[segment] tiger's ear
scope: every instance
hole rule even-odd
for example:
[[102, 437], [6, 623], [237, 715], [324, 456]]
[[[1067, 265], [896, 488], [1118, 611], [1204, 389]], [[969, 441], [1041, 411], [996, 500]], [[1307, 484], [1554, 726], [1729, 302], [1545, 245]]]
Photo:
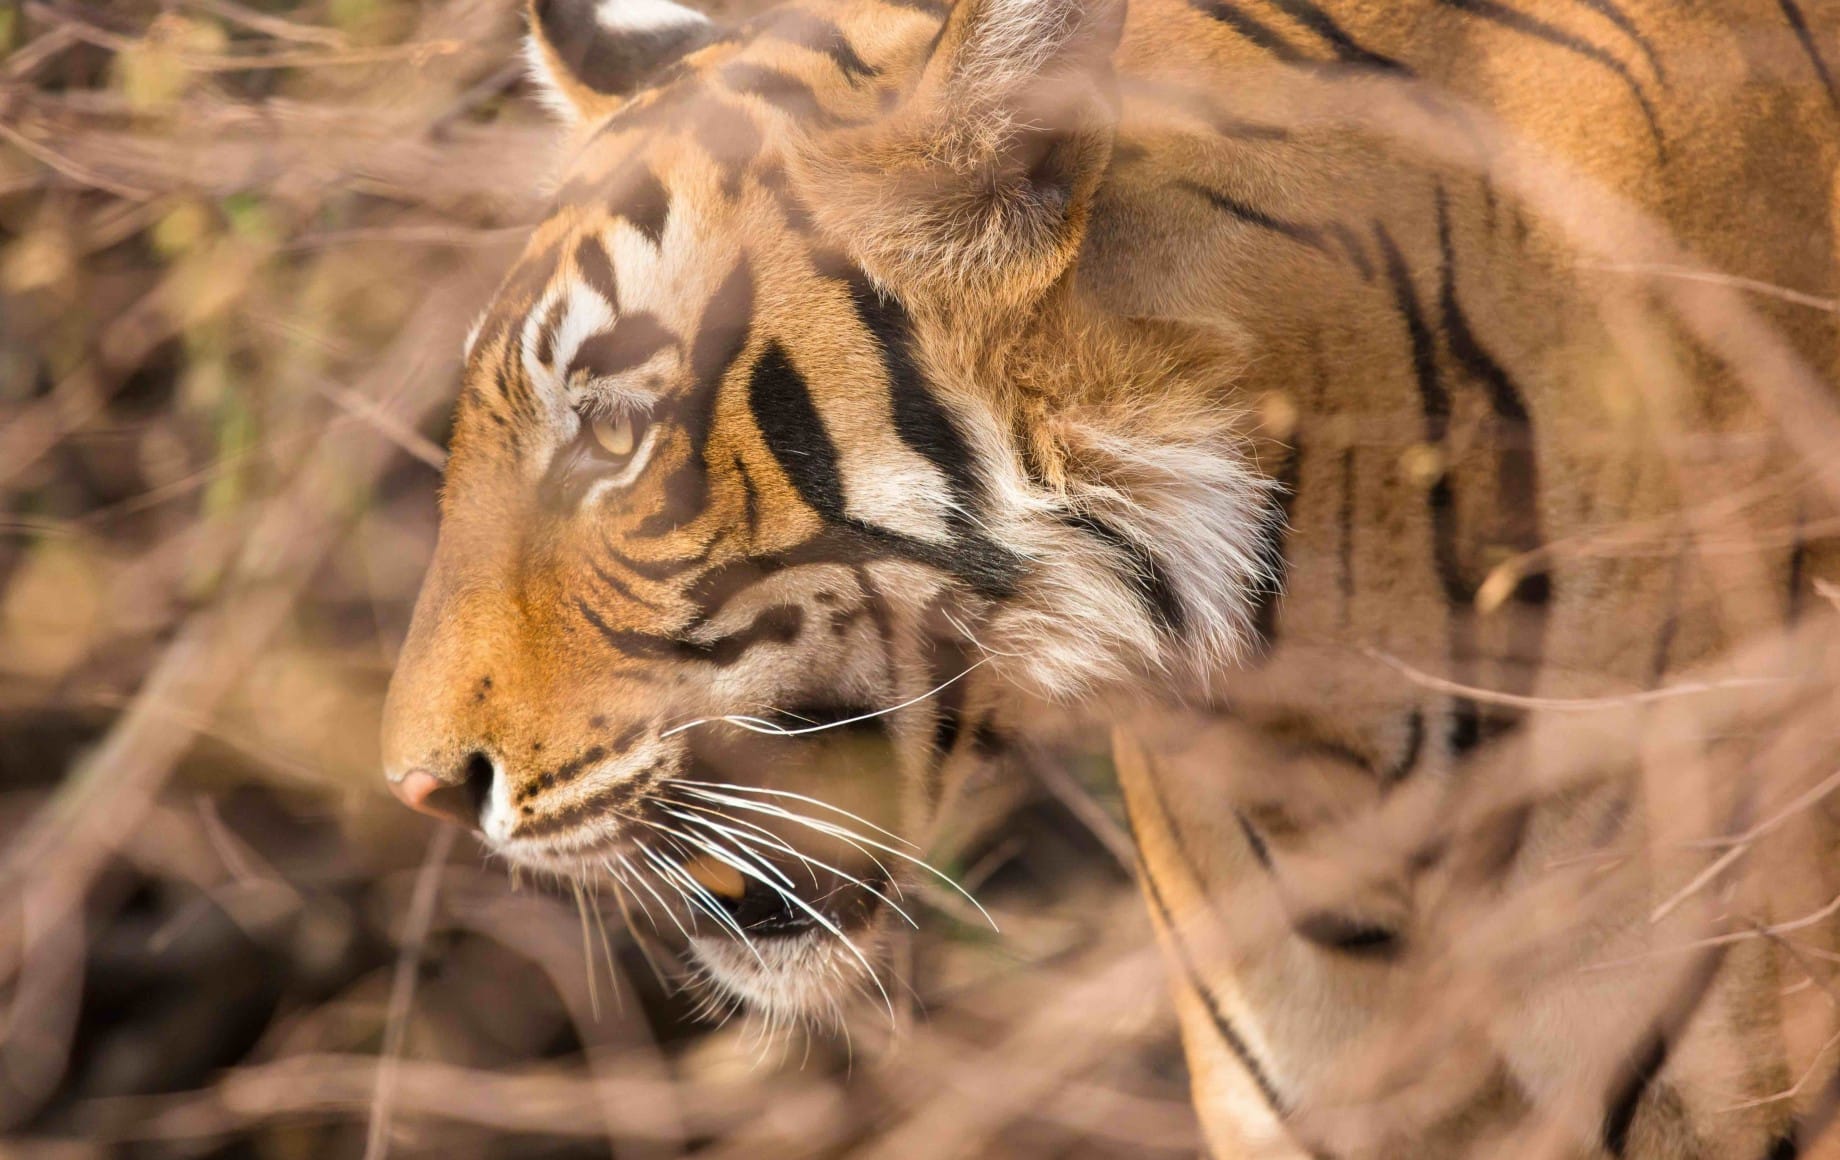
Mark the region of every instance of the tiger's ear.
[[587, 122], [612, 112], [659, 69], [716, 38], [718, 29], [703, 15], [669, 0], [527, 0], [530, 29], [526, 50], [532, 76], [546, 105], [569, 120]]
[[978, 294], [1017, 304], [1031, 301], [1057, 280], [1077, 254], [1093, 195], [1109, 162], [1116, 108], [1111, 56], [1121, 36], [1126, 0], [959, 0], [950, 14], [916, 87], [900, 108], [870, 126], [833, 133], [814, 141], [798, 161], [806, 198], [824, 225], [847, 244], [872, 274], [905, 296]]

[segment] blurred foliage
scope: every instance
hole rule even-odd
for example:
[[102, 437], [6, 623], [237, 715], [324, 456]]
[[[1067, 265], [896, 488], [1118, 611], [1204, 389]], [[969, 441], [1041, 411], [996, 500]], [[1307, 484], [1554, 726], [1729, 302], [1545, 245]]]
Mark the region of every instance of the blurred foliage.
[[[0, 1155], [359, 1156], [373, 1123], [396, 1155], [835, 1155], [895, 1147], [941, 1117], [987, 1125], [990, 1155], [1142, 1155], [1197, 1147], [1171, 1022], [1128, 876], [1089, 829], [1104, 770], [995, 779], [966, 807], [953, 860], [1005, 925], [1001, 939], [955, 917], [946, 900], [910, 951], [917, 1024], [898, 1038], [873, 1022], [844, 1039], [771, 1046], [743, 1026], [696, 1028], [617, 923], [605, 961], [567, 901], [513, 889], [460, 842], [419, 943], [407, 908], [432, 832], [382, 793], [375, 738], [382, 694], [433, 539], [441, 450], [462, 335], [539, 211], [553, 134], [523, 90], [514, 0], [0, 0], [0, 763]], [[398, 961], [422, 962], [396, 1069], [378, 1079]], [[1128, 968], [1148, 980], [1095, 1003], [1086, 977]]]

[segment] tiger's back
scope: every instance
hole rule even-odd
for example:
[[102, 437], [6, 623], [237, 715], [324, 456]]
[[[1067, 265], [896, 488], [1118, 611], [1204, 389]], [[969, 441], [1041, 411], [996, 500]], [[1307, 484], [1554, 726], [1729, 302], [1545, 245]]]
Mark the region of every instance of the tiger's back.
[[[1235, 140], [1206, 169], [1204, 206], [1237, 219], [1225, 270], [1281, 289], [1231, 284], [1217, 302], [1249, 303], [1257, 358], [1240, 383], [1270, 422], [1270, 469], [1289, 486], [1283, 596], [1263, 613], [1265, 652], [1224, 684], [1224, 712], [1176, 731], [1159, 758], [1124, 737], [1120, 755], [1151, 903], [1187, 977], [1179, 986], [1201, 1105], [1220, 1154], [1492, 1154], [1506, 1136], [1566, 1155], [1793, 1155], [1796, 1115], [1816, 1107], [1833, 1062], [1826, 1005], [1774, 994], [1827, 988], [1826, 970], [1762, 940], [1725, 945], [1735, 896], [1761, 925], [1819, 914], [1836, 892], [1832, 820], [1820, 809], [1798, 820], [1762, 881], [1704, 883], [1657, 924], [1649, 918], [1711, 860], [1680, 845], [1738, 831], [1820, 779], [1831, 744], [1772, 758], [1753, 751], [1708, 758], [1680, 719], [1623, 721], [1629, 743], [1577, 742], [1555, 701], [1659, 690], [1736, 647], [1769, 640], [1811, 609], [1811, 577], [1830, 573], [1832, 488], [1779, 425], [1768, 391], [1706, 324], [1724, 309], [1672, 301], [1695, 268], [1831, 294], [1835, 104], [1795, 5], [1442, 4], [1199, 6], [1229, 27], [1238, 71], [1266, 67], [1281, 75], [1220, 111]], [[1781, 299], [1748, 297], [1723, 320], [1783, 340], [1812, 370], [1788, 389], [1822, 388], [1835, 359], [1833, 316]], [[1350, 108], [1300, 56], [1354, 63], [1426, 90], [1425, 106]], [[1813, 922], [1815, 953], [1833, 945], [1832, 922]], [[1269, 128], [1272, 106], [1312, 125]]]
[[[1179, 985], [1200, 1103], [1221, 1155], [1494, 1155], [1507, 1138], [1548, 1155], [1793, 1156], [1797, 1117], [1820, 1107], [1833, 1060], [1821, 954], [1833, 947], [1834, 828], [1825, 808], [1807, 811], [1755, 874], [1698, 879], [1713, 856], [1681, 847], [1742, 831], [1822, 779], [1831, 741], [1777, 754], [1741, 745], [1712, 757], [1690, 714], [1620, 720], [1624, 744], [1568, 725], [1569, 701], [1661, 690], [1740, 646], [1759, 648], [1813, 609], [1812, 577], [1832, 574], [1831, 481], [1775, 410], [1777, 388], [1826, 409], [1835, 352], [1832, 313], [1770, 296], [1685, 304], [1705, 270], [1831, 295], [1835, 104], [1795, 5], [1438, 4], [1386, 5], [1211, 7], [1282, 76], [1222, 110], [1242, 157], [1210, 158], [1201, 206], [1235, 218], [1228, 270], [1281, 288], [1233, 285], [1216, 301], [1252, 302], [1255, 361], [1240, 383], [1268, 421], [1270, 469], [1289, 486], [1283, 595], [1263, 612], [1265, 651], [1223, 682], [1225, 712], [1121, 739], [1120, 757], [1150, 900], [1187, 980]], [[1351, 61], [1428, 88], [1425, 105], [1354, 110], [1295, 60]], [[1708, 735], [1808, 722], [1820, 701], [1767, 708], [1696, 705]], [[1800, 378], [1759, 389], [1758, 350], [1716, 332], [1719, 325], [1770, 336], [1806, 362]], [[1767, 925], [1807, 918], [1813, 956], [1730, 936], [1733, 921]], [[1272, 103], [1313, 125], [1267, 129]]]
[[[1820, 1132], [1831, 1105], [1834, 822], [1819, 785], [1833, 767], [1830, 612], [1815, 585], [1838, 561], [1833, 233], [1840, 117], [1833, 6], [1798, 0], [1344, 0], [968, 0], [791, 4], [725, 34], [666, 4], [621, 25], [617, 5], [535, 3], [534, 58], [583, 128], [571, 179], [474, 345], [436, 567], [391, 697], [391, 777], [412, 805], [448, 800], [510, 857], [564, 872], [650, 802], [680, 811], [720, 755], [684, 730], [773, 706], [852, 723], [877, 707], [906, 830], [924, 833], [960, 783], [1025, 727], [1015, 685], [1110, 718], [1146, 893], [1170, 958], [1201, 1118], [1222, 1157], [1442, 1155], [1794, 1156]], [[856, 970], [801, 944], [753, 965], [693, 932], [704, 967], [730, 995], [799, 1012], [826, 1005], [811, 978]], [[763, 883], [769, 852], [737, 853], [733, 826], [696, 849]], [[650, 850], [651, 866], [697, 907], [689, 852]], [[874, 931], [873, 901], [823, 928]]]

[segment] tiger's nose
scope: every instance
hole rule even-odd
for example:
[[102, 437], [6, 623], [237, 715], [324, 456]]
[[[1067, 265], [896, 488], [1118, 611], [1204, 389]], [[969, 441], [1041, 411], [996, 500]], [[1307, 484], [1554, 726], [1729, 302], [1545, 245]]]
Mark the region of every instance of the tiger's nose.
[[430, 816], [451, 821], [471, 829], [479, 829], [495, 775], [493, 763], [483, 753], [473, 753], [466, 761], [456, 778], [444, 779], [425, 769], [417, 768], [390, 782], [390, 789], [397, 798], [412, 809]]

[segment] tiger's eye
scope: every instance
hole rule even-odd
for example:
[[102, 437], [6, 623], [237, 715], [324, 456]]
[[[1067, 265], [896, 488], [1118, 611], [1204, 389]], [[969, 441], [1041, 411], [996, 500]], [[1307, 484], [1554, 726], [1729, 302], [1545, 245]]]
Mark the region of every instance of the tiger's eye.
[[594, 441], [601, 452], [613, 458], [626, 458], [631, 456], [637, 447], [637, 427], [634, 417], [628, 414], [609, 419], [597, 418], [590, 421], [590, 431]]

